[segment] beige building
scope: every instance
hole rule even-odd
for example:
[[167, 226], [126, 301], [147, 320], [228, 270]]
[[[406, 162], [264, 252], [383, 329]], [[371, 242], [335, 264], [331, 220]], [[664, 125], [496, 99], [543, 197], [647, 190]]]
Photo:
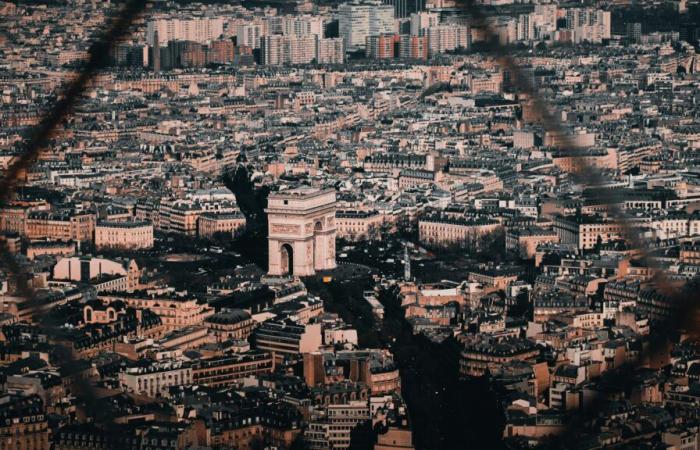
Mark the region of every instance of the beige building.
[[430, 217], [419, 220], [418, 224], [419, 232], [419, 239], [421, 243], [438, 247], [445, 247], [455, 245], [467, 245], [474, 242], [477, 239], [482, 236], [495, 231], [500, 227], [499, 223], [493, 220], [485, 219], [480, 219], [472, 220], [443, 217]]
[[255, 322], [249, 313], [243, 310], [237, 309], [228, 309], [212, 315], [205, 320], [204, 324], [209, 329], [209, 334], [213, 336], [217, 342], [223, 342], [229, 340], [245, 340], [252, 332], [255, 326]]
[[95, 228], [95, 245], [98, 250], [107, 248], [136, 250], [152, 248], [154, 240], [153, 233], [153, 226], [145, 222], [99, 222]]
[[559, 237], [555, 231], [536, 227], [530, 227], [526, 228], [520, 228], [508, 230], [506, 234], [506, 250], [518, 254], [522, 257], [528, 259], [535, 257], [537, 246], [541, 244], [550, 243], [559, 243]]
[[357, 424], [370, 419], [369, 403], [365, 400], [353, 400], [342, 404], [331, 404], [326, 406], [325, 411], [317, 420], [311, 420], [305, 433], [305, 440], [309, 448], [314, 449], [343, 449], [350, 448], [351, 433]]
[[174, 331], [188, 326], [201, 325], [210, 317], [214, 315], [214, 309], [206, 304], [199, 304], [196, 299], [171, 295], [160, 295], [156, 294], [152, 295], [144, 291], [136, 291], [138, 292], [103, 295], [98, 296], [104, 301], [114, 301], [119, 300], [136, 309], [149, 309], [160, 317], [166, 331]]
[[92, 241], [94, 233], [96, 218], [95, 214], [89, 213], [64, 214], [41, 211], [37, 212], [31, 212], [26, 216], [24, 235], [30, 239], [45, 239], [69, 241]]
[[204, 202], [194, 201], [187, 199], [162, 202], [159, 207], [158, 213], [157, 228], [162, 231], [179, 233], [194, 236], [198, 235], [198, 225], [200, 217], [204, 214], [228, 214], [236, 212], [237, 208], [235, 204], [226, 200]]
[[414, 169], [404, 169], [400, 171], [398, 178], [398, 185], [399, 189], [404, 189], [417, 186], [423, 186], [431, 184], [437, 184], [445, 178], [445, 174], [441, 171], [433, 171]]
[[168, 354], [176, 353], [179, 351], [184, 351], [189, 349], [196, 348], [211, 342], [208, 332], [206, 327], [198, 325], [191, 325], [171, 331], [159, 339], [154, 344], [157, 351], [162, 351]]
[[352, 241], [356, 241], [366, 239], [375, 234], [379, 235], [380, 229], [384, 221], [384, 215], [376, 211], [339, 210], [337, 210], [335, 218], [337, 236]]
[[25, 230], [25, 223], [27, 210], [22, 207], [8, 207], [0, 210], [0, 231], [4, 232], [24, 234]]
[[312, 188], [300, 188], [292, 190], [270, 194], [267, 207], [269, 232], [268, 240], [269, 250], [269, 264], [268, 273], [275, 276], [288, 275], [307, 276], [315, 274], [317, 270], [327, 270], [336, 268], [335, 250], [336, 226], [335, 228], [336, 202], [335, 191]]
[[205, 213], [200, 216], [198, 222], [198, 237], [210, 239], [217, 233], [223, 233], [231, 235], [235, 235], [239, 233], [245, 228], [246, 222], [245, 216], [239, 212], [232, 213]]
[[163, 363], [154, 363], [146, 367], [133, 367], [119, 373], [119, 379], [120, 385], [128, 391], [152, 397], [161, 396], [166, 396], [169, 387], [181, 385], [192, 384], [193, 380], [192, 369], [188, 364], [181, 362], [167, 362]]
[[562, 216], [558, 215], [553, 218], [554, 228], [562, 244], [575, 244], [580, 249], [591, 249], [595, 247], [598, 242], [605, 243], [612, 239], [618, 238], [622, 236], [625, 229], [623, 224], [605, 219], [600, 216], [596, 216], [592, 215], [588, 216], [583, 215], [577, 216]]
[[261, 324], [254, 332], [256, 349], [272, 353], [278, 359], [282, 359], [288, 357], [298, 357], [303, 354], [317, 351], [322, 344], [321, 324], [317, 323], [313, 324], [301, 325], [288, 319], [280, 321], [269, 320]]
[[122, 261], [115, 261], [102, 258], [78, 257], [70, 257], [59, 260], [53, 269], [53, 278], [56, 280], [63, 280], [78, 281], [86, 283], [91, 282], [96, 283], [109, 282], [109, 289], [103, 289], [101, 290], [124, 291], [134, 291], [138, 286], [141, 272], [134, 260]]
[[36, 257], [44, 255], [59, 256], [67, 256], [75, 254], [76, 248], [76, 244], [73, 242], [51, 241], [36, 241], [28, 244], [26, 252], [27, 258], [33, 261]]
[[382, 433], [378, 434], [378, 440], [374, 447], [374, 450], [392, 450], [396, 449], [413, 450], [414, 448], [412, 442], [412, 434], [411, 430], [403, 428], [389, 427], [386, 433]]
[[194, 384], [214, 387], [226, 387], [238, 384], [246, 377], [255, 376], [272, 372], [274, 368], [274, 361], [271, 354], [263, 352], [254, 352], [197, 360], [193, 366], [193, 380]]
[[3, 407], [3, 419], [0, 423], [0, 448], [22, 450], [45, 449], [51, 448], [50, 437], [50, 430], [43, 402], [39, 395], [30, 395], [25, 397], [11, 396], [4, 396]]

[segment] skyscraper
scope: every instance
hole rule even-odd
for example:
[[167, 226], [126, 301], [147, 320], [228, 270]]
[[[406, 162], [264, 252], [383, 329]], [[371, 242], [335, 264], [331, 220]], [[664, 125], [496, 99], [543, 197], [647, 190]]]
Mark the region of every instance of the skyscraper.
[[161, 68], [161, 64], [160, 62], [161, 58], [160, 51], [160, 43], [159, 38], [158, 31], [155, 31], [154, 35], [153, 52], [153, 72], [159, 72]]
[[382, 0], [384, 4], [391, 5], [394, 7], [395, 15], [396, 18], [402, 18], [409, 17], [413, 13], [419, 12], [425, 10], [425, 0]]
[[637, 43], [641, 40], [642, 30], [642, 24], [638, 22], [632, 23], [626, 23], [626, 34], [629, 41]]

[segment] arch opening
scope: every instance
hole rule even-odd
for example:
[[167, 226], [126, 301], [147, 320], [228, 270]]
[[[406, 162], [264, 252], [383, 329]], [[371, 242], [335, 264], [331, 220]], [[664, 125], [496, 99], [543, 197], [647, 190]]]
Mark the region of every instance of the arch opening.
[[282, 244], [280, 251], [281, 264], [282, 274], [287, 275], [293, 275], [293, 269], [294, 265], [293, 258], [294, 258], [292, 245], [288, 244]]

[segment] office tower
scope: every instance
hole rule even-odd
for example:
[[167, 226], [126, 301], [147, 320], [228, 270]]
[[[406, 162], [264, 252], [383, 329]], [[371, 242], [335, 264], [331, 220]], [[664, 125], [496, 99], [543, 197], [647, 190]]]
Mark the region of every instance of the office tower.
[[395, 33], [396, 29], [394, 17], [394, 8], [390, 5], [377, 4], [372, 8], [370, 9], [369, 20], [369, 35], [376, 35], [388, 33]]
[[425, 0], [382, 0], [384, 4], [392, 5], [394, 8], [396, 18], [402, 18], [409, 17], [413, 13], [419, 12], [425, 10], [425, 6], [426, 4]]
[[626, 23], [626, 34], [627, 38], [630, 42], [634, 42], [636, 43], [640, 42], [642, 33], [642, 24], [638, 22], [633, 23]]
[[408, 17], [408, 0], [382, 0], [383, 3], [389, 5], [393, 6], [394, 10], [395, 17], [398, 18], [404, 17]]
[[369, 34], [369, 5], [361, 4], [346, 3], [340, 5], [338, 9], [339, 13], [339, 35], [343, 40], [346, 51], [354, 51], [364, 48], [366, 39]]
[[394, 7], [377, 2], [365, 3], [345, 3], [340, 5], [338, 9], [339, 15], [339, 32], [340, 36], [344, 41], [345, 49], [349, 51], [365, 50], [366, 46], [366, 41], [368, 36], [373, 36], [395, 32], [394, 17]]
[[161, 69], [161, 56], [160, 45], [159, 34], [156, 30], [154, 34], [153, 47], [153, 71], [158, 73]]

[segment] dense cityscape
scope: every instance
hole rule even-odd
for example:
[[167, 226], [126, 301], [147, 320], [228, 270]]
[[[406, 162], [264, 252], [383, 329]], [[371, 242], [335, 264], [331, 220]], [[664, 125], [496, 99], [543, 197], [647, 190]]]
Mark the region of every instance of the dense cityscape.
[[[26, 0], [0, 3], [0, 449], [555, 449], [627, 448], [657, 450], [700, 450], [700, 192], [700, 4], [692, 0], [583, 0], [578, 2], [491, 0], [318, 0], [150, 1]], [[122, 22], [132, 3], [143, 9]], [[105, 30], [122, 23], [113, 36]]]

